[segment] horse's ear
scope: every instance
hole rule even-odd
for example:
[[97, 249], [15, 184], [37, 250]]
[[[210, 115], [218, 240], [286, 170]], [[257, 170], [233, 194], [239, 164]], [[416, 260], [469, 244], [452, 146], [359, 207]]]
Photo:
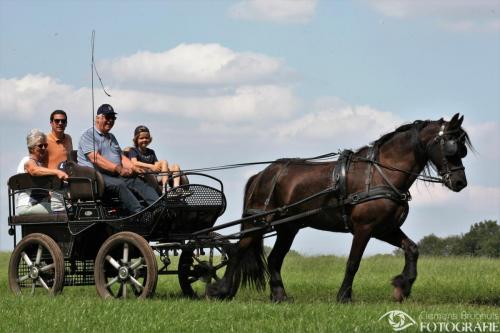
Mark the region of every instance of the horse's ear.
[[458, 127], [460, 127], [462, 125], [464, 118], [463, 114], [459, 119], [458, 122]]
[[458, 122], [459, 114], [460, 113], [456, 113], [451, 119], [449, 122], [448, 128], [450, 129], [454, 129], [460, 126]]
[[450, 124], [455, 124], [457, 121], [459, 117], [459, 113], [456, 113], [452, 118], [450, 121]]

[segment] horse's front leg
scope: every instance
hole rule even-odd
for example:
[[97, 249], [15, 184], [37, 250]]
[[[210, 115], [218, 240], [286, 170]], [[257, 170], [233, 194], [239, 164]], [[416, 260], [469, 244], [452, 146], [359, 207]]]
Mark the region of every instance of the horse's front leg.
[[281, 268], [285, 257], [289, 250], [298, 231], [298, 229], [283, 228], [277, 231], [277, 238], [273, 248], [268, 258], [268, 269], [270, 276], [270, 286], [271, 292], [270, 299], [274, 302], [281, 302], [289, 300], [285, 290], [281, 275]]
[[417, 263], [419, 254], [417, 245], [412, 240], [407, 237], [407, 235], [398, 228], [398, 229], [388, 234], [375, 237], [388, 243], [404, 250], [405, 256], [405, 265], [402, 273], [394, 277], [392, 281], [394, 288], [393, 296], [397, 301], [401, 302], [410, 295], [412, 286], [417, 277]]
[[371, 224], [355, 224], [354, 226], [353, 239], [351, 248], [346, 267], [345, 275], [341, 286], [337, 295], [337, 301], [344, 303], [352, 301], [352, 284], [356, 273], [359, 267], [359, 265], [365, 249], [371, 236], [371, 233], [373, 228]]

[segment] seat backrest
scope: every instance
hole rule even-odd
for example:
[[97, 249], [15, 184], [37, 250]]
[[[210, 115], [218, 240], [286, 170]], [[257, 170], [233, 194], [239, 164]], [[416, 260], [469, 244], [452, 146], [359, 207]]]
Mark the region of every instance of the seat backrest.
[[67, 159], [68, 161], [72, 161], [76, 163], [77, 163], [77, 150], [72, 150], [70, 151], [69, 151], [67, 155]]
[[104, 191], [104, 181], [102, 176], [98, 171], [93, 168], [79, 165], [72, 161], [68, 161], [65, 167], [65, 171], [70, 177], [68, 180], [69, 188], [69, 192], [72, 200], [76, 200], [80, 199], [85, 201], [98, 199], [102, 198]]
[[23, 190], [35, 188], [40, 188], [50, 190], [58, 190], [62, 188], [62, 181], [55, 176], [32, 176], [27, 173], [21, 173], [10, 177], [8, 181], [8, 185], [10, 189], [15, 191], [19, 190]]

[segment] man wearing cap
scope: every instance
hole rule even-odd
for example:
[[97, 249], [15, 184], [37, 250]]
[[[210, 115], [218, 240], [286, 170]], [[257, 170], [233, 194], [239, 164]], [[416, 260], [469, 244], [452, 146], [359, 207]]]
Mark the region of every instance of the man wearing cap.
[[136, 213], [144, 209], [131, 191], [131, 188], [142, 197], [149, 205], [156, 201], [159, 197], [155, 190], [140, 178], [135, 177], [136, 173], [130, 159], [123, 155], [122, 151], [115, 137], [110, 131], [114, 125], [116, 118], [116, 113], [111, 105], [107, 104], [103, 104], [98, 108], [95, 125], [95, 128], [88, 128], [81, 136], [78, 147], [78, 164], [95, 168], [102, 173], [104, 180], [106, 190], [112, 191], [118, 194], [123, 207], [132, 213]]

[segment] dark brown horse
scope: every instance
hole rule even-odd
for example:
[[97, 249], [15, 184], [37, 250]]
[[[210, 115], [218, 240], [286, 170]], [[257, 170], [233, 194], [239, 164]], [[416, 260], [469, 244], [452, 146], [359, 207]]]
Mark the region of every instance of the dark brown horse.
[[[244, 216], [254, 215], [281, 207], [292, 206], [267, 216], [265, 221], [258, 220], [242, 225], [242, 230], [309, 211], [315, 213], [295, 221], [272, 226], [277, 234], [276, 242], [266, 261], [264, 255], [262, 238], [264, 233], [258, 231], [244, 236], [235, 246], [231, 252], [228, 266], [222, 279], [207, 287], [207, 296], [219, 298], [230, 298], [235, 295], [240, 285], [250, 284], [258, 289], [264, 289], [266, 277], [270, 279], [271, 301], [280, 302], [288, 299], [281, 276], [282, 263], [298, 231], [304, 227], [337, 232], [352, 232], [353, 238], [343, 282], [337, 295], [337, 300], [341, 302], [351, 301], [353, 280], [368, 242], [372, 236], [404, 250], [405, 264], [402, 273], [392, 279], [395, 300], [401, 301], [410, 295], [411, 288], [417, 276], [418, 247], [400, 228], [408, 213], [409, 188], [417, 178], [439, 181], [453, 191], [458, 192], [468, 185], [461, 159], [466, 156], [467, 147], [472, 148], [468, 135], [461, 127], [464, 118], [457, 114], [448, 122], [442, 119], [435, 121], [418, 121], [400, 127], [393, 132], [386, 134], [369, 146], [364, 147], [355, 152], [345, 151], [337, 162], [314, 162], [298, 159], [284, 159], [274, 162], [264, 170], [250, 178], [246, 186], [244, 204]], [[440, 178], [430, 177], [426, 171], [430, 165], [436, 169]], [[326, 193], [297, 205], [293, 204], [320, 192]]]

